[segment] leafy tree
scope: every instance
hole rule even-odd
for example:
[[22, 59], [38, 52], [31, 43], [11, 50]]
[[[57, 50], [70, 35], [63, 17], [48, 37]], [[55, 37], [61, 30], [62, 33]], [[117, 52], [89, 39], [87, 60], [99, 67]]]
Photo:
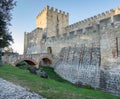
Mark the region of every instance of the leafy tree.
[[13, 55], [14, 51], [13, 53], [13, 48], [9, 46], [2, 49], [2, 55], [7, 54], [11, 54], [12, 53]]
[[10, 34], [8, 26], [12, 25], [10, 23], [10, 22], [12, 18], [12, 13], [11, 12], [14, 7], [16, 4], [17, 3], [13, 0], [0, 0], [0, 65], [2, 65], [2, 57], [1, 52], [2, 48], [3, 48], [10, 45], [13, 41], [13, 39], [11, 33]]

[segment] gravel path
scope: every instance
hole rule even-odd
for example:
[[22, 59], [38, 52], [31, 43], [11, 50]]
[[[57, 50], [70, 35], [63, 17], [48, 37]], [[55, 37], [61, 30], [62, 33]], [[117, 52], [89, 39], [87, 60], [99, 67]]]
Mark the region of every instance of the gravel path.
[[0, 99], [47, 99], [45, 98], [44, 98], [41, 96], [35, 93], [32, 93], [28, 91], [24, 88], [20, 86], [16, 85], [1, 78], [0, 79]]

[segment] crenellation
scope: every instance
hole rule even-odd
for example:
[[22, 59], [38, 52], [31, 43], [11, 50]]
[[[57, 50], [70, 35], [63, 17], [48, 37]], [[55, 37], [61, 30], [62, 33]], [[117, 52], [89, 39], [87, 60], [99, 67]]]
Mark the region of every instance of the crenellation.
[[37, 16], [36, 18], [40, 17], [46, 10], [49, 10], [49, 6], [46, 6]]
[[63, 15], [65, 15], [65, 11], [63, 11]]
[[[111, 16], [111, 15], [114, 16], [114, 14], [115, 10], [111, 9], [112, 10], [107, 11], [104, 13], [99, 14], [96, 16], [94, 16], [90, 18], [83, 20], [74, 24], [68, 26], [65, 28], [72, 29], [72, 27], [77, 27], [75, 28], [79, 27], [76, 25], [80, 25], [83, 26], [84, 24], [91, 23], [91, 21], [96, 21], [99, 25], [99, 21], [103, 19]], [[120, 10], [118, 7], [117, 10]]]
[[91, 18], [87, 18], [86, 20], [89, 21], [91, 21]]
[[92, 20], [95, 20], [94, 17], [91, 17]]
[[[76, 27], [87, 25], [85, 26], [90, 25], [88, 24], [94, 21], [98, 24], [99, 24], [99, 21], [104, 20], [106, 18], [108, 18], [113, 16], [116, 14], [114, 13], [117, 9], [118, 12], [120, 9], [118, 8], [114, 9], [116, 10], [110, 9], [112, 10], [107, 11], [104, 13], [99, 14], [96, 16], [91, 17], [83, 20], [79, 22], [72, 24], [66, 27], [66, 29], [71, 30], [74, 28], [72, 27], [76, 28], [74, 27], [78, 28]], [[120, 12], [119, 11], [119, 13], [120, 13]]]
[[96, 15], [92, 17], [94, 17], [94, 20], [98, 18], [97, 17]]
[[58, 9], [55, 8], [55, 12], [58, 13]]
[[52, 12], [58, 13], [58, 14], [62, 15], [69, 16], [69, 13], [65, 12], [66, 11], [59, 10], [53, 7], [50, 8], [49, 6], [47, 9]]
[[104, 13], [103, 13], [101, 14], [103, 18], [106, 14]]
[[105, 13], [106, 15], [110, 13], [111, 12], [107, 11]]
[[110, 12], [115, 12], [115, 10], [114, 9], [110, 9]]
[[62, 14], [62, 11], [60, 10], [58, 10], [58, 13]]
[[69, 16], [69, 13], [66, 13], [66, 16]]
[[87, 19], [85, 19], [84, 22], [87, 22]]
[[44, 8], [47, 10], [50, 8], [48, 5]]
[[102, 14], [98, 14], [97, 17], [97, 19], [100, 19], [101, 15]]
[[52, 6], [49, 10], [52, 12], [54, 12], [54, 8]]

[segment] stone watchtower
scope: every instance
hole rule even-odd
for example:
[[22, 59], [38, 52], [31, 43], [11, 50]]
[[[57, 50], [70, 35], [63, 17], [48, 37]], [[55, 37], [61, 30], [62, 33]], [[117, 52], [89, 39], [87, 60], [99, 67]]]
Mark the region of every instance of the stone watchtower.
[[47, 33], [47, 37], [57, 36], [57, 35], [65, 33], [64, 32], [64, 27], [68, 26], [69, 24], [69, 14], [64, 12], [65, 11], [57, 10], [59, 9], [54, 9], [52, 6], [51, 8], [48, 6], [46, 6], [36, 18], [36, 27], [42, 28], [48, 30], [46, 31]]

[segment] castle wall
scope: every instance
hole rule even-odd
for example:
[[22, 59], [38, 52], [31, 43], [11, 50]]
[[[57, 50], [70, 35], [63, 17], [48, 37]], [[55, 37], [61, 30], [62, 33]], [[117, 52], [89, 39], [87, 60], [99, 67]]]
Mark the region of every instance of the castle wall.
[[43, 28], [43, 29], [47, 27], [47, 15], [48, 5], [46, 8], [42, 10], [40, 14], [36, 17], [36, 28]]
[[24, 54], [27, 53], [27, 34], [28, 33], [24, 32]]
[[110, 10], [109, 12], [103, 13], [100, 15], [94, 18], [90, 18], [90, 20], [88, 20], [82, 21], [66, 27], [65, 29], [66, 33], [57, 37], [53, 36], [53, 37], [47, 39], [46, 44], [46, 46], [51, 46], [53, 49], [53, 55], [59, 55], [54, 67], [56, 72], [65, 79], [73, 83], [80, 82], [84, 84], [88, 84], [95, 88], [100, 88], [115, 95], [120, 95], [120, 89], [119, 91], [120, 83], [119, 77], [120, 75], [120, 47], [120, 14], [119, 9], [116, 10]]
[[47, 37], [58, 36], [56, 35], [63, 34], [64, 28], [65, 27], [69, 25], [69, 14], [64, 12], [65, 11], [57, 10], [59, 9], [54, 9], [52, 6], [51, 9], [48, 5], [47, 7], [43, 9], [41, 13], [36, 17], [36, 27], [39, 27], [44, 29], [45, 27], [47, 30]]
[[[99, 88], [105, 91], [115, 95], [120, 96], [120, 68], [114, 68], [116, 67], [109, 69], [105, 70], [100, 67], [100, 49], [95, 47], [94, 48], [90, 47], [86, 47], [80, 46], [82, 47], [67, 47], [63, 48], [59, 54], [59, 57], [55, 65], [55, 70], [60, 76], [69, 81], [73, 83], [80, 83], [84, 85], [89, 84], [87, 85], [91, 85], [94, 88]], [[92, 50], [92, 54], [91, 52]]]
[[63, 11], [56, 9], [55, 9], [52, 7], [51, 9], [50, 7], [47, 13], [47, 37], [57, 36], [58, 35], [63, 34], [64, 27], [68, 26], [69, 24], [69, 14], [64, 12], [65, 11]]
[[[116, 15], [111, 18], [109, 18], [105, 20], [101, 20], [100, 23], [101, 23], [100, 26], [100, 31], [101, 35], [100, 39], [101, 38], [100, 42], [101, 52], [101, 66], [104, 68], [114, 68], [112, 67], [117, 68], [115, 67], [119, 66], [120, 54], [119, 52], [120, 48], [120, 37], [119, 39], [120, 35], [120, 14], [118, 14]], [[111, 19], [113, 20], [110, 20]]]
[[81, 45], [82, 44], [88, 47], [90, 47], [92, 43], [92, 46], [97, 46], [98, 48], [100, 44], [99, 29], [99, 28], [97, 24], [93, 25], [95, 26], [90, 26], [82, 28], [76, 28], [75, 30], [68, 32], [70, 33], [65, 33], [62, 35], [56, 37], [54, 36], [47, 39], [46, 43], [46, 47], [50, 47], [54, 50], [52, 52], [54, 53], [52, 54], [56, 56], [60, 51], [63, 47], [70, 47], [68, 46], [76, 47], [74, 46], [80, 47]]
[[91, 87], [98, 88], [99, 86], [100, 70], [100, 56], [99, 58], [100, 52], [100, 48], [95, 47], [93, 48], [91, 44], [91, 47], [83, 46], [81, 44], [81, 47], [66, 47], [62, 49], [59, 55], [59, 59], [57, 63], [56, 62], [55, 70], [58, 74], [64, 78], [73, 83], [81, 82], [83, 85], [87, 84], [93, 86]]
[[100, 73], [100, 88], [103, 90], [118, 96], [120, 96], [120, 69], [112, 69], [108, 70], [101, 70]]
[[46, 51], [43, 43], [41, 40], [42, 40], [43, 30], [39, 28], [36, 29], [29, 33], [25, 34], [27, 36], [25, 38], [27, 39], [24, 41], [28, 42], [26, 43], [24, 48], [25, 52], [24, 54], [30, 54], [43, 53]]
[[78, 46], [78, 47], [82, 44], [88, 47], [92, 44], [94, 46], [96, 46], [100, 48], [101, 50], [101, 65], [103, 68], [110, 67], [113, 63], [115, 67], [115, 62], [119, 60], [118, 54], [120, 54], [119, 52], [120, 48], [120, 37], [119, 39], [120, 34], [119, 31], [120, 31], [119, 27], [120, 23], [120, 15], [118, 12], [116, 15], [116, 10], [110, 10], [109, 12], [103, 13], [93, 18], [91, 18], [88, 20], [79, 22], [78, 24], [76, 23], [65, 28], [67, 32], [62, 35], [57, 36], [49, 37], [46, 42], [46, 47], [51, 47], [53, 50], [53, 55], [57, 56], [57, 55], [63, 47], [67, 47], [71, 46], [73, 47]]

